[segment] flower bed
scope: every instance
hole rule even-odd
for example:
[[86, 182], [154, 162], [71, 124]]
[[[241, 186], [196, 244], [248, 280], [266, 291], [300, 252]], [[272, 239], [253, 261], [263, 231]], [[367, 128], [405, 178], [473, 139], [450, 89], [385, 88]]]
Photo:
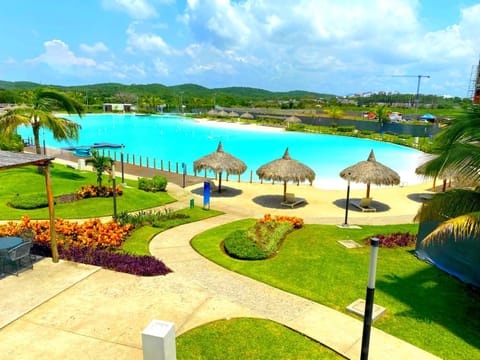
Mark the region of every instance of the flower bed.
[[[59, 256], [62, 259], [94, 265], [117, 271], [144, 276], [163, 275], [172, 271], [164, 263], [152, 256], [137, 256], [118, 252], [134, 226], [128, 224], [123, 226], [115, 222], [102, 223], [99, 219], [91, 219], [81, 224], [60, 219], [56, 219], [55, 224]], [[10, 222], [0, 227], [0, 236], [14, 236], [19, 234], [22, 229], [31, 229], [35, 232], [32, 254], [44, 256], [51, 256], [50, 241], [50, 221], [32, 221], [25, 215], [19, 223]]]
[[[417, 235], [408, 233], [394, 233], [390, 234], [384, 235], [381, 234], [373, 236], [379, 239], [379, 246], [387, 248], [402, 247], [412, 246], [416, 245]], [[364, 239], [364, 243], [368, 245], [370, 244], [370, 239], [373, 237], [369, 237]]]

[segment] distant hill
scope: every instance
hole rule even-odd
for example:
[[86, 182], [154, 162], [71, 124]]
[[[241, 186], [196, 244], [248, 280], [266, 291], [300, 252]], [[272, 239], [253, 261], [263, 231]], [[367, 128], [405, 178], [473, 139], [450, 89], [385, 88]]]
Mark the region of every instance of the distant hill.
[[262, 89], [247, 87], [237, 87], [215, 88], [211, 89], [195, 84], [183, 84], [171, 86], [167, 86], [160, 84], [135, 84], [105, 83], [69, 86], [40, 84], [31, 82], [9, 82], [0, 80], [0, 90], [32, 90], [37, 88], [46, 86], [55, 88], [64, 91], [97, 93], [106, 96], [111, 96], [119, 92], [133, 93], [139, 96], [150, 94], [161, 97], [171, 97], [178, 96], [182, 93], [190, 97], [197, 97], [202, 98], [218, 96], [229, 96], [241, 98], [268, 99], [312, 98], [325, 97], [335, 97], [331, 94], [322, 94], [298, 90], [286, 92], [274, 92]]

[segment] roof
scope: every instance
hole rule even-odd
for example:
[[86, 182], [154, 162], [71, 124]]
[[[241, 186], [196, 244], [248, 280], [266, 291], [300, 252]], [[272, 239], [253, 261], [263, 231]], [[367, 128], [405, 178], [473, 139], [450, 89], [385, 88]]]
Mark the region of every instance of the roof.
[[41, 155], [29, 153], [2, 151], [0, 149], [0, 169], [6, 169], [24, 166], [31, 165], [45, 166], [50, 162], [56, 158], [52, 156]]

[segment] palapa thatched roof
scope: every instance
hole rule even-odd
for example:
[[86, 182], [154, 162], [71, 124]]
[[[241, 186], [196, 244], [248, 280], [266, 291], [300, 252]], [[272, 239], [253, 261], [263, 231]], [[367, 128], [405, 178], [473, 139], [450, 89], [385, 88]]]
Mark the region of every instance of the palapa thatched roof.
[[239, 114], [237, 112], [233, 111], [231, 111], [228, 115], [231, 117], [239, 117]]
[[398, 173], [386, 166], [376, 161], [374, 151], [371, 149], [368, 159], [346, 168], [340, 172], [340, 176], [345, 179], [354, 182], [367, 184], [367, 197], [369, 197], [370, 189], [370, 184], [381, 185], [398, 185], [400, 182], [400, 177]]
[[291, 158], [287, 147], [282, 158], [274, 160], [258, 168], [256, 172], [260, 179], [264, 179], [284, 182], [284, 201], [286, 198], [286, 185], [289, 180], [298, 183], [307, 180], [312, 184], [315, 177], [315, 172], [309, 167], [298, 161]]
[[229, 116], [228, 112], [224, 111], [226, 110], [222, 110], [216, 113], [218, 114], [216, 115], [221, 116]]
[[217, 111], [213, 109], [212, 109], [208, 111], [207, 114], [213, 116], [217, 115]]
[[301, 119], [295, 116], [291, 116], [287, 117], [284, 121], [287, 123], [301, 123], [302, 121]]
[[243, 113], [240, 117], [240, 118], [247, 119], [254, 119], [254, 117], [251, 113], [247, 112]]
[[247, 167], [245, 163], [241, 160], [226, 152], [224, 152], [223, 147], [221, 142], [219, 142], [216, 152], [214, 152], [199, 159], [194, 161], [194, 171], [200, 171], [204, 169], [215, 171], [214, 172], [219, 175], [219, 192], [221, 192], [221, 175], [224, 170], [228, 174], [234, 174], [239, 175], [246, 171]]

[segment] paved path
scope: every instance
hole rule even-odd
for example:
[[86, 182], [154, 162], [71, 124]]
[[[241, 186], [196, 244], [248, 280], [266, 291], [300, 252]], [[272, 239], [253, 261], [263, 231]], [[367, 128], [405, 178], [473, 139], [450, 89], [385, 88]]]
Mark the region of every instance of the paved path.
[[[192, 237], [205, 230], [240, 218], [262, 216], [265, 212], [281, 213], [286, 211], [276, 207], [277, 198], [264, 198], [264, 192], [278, 192], [281, 185], [267, 185], [263, 187], [230, 183], [240, 191], [227, 193], [225, 197], [212, 198], [212, 207], [225, 211], [225, 215], [171, 229], [156, 236], [150, 244], [152, 253], [175, 271], [165, 276], [151, 277], [140, 277], [69, 262], [52, 263], [50, 259], [44, 259], [34, 265], [34, 270], [23, 271], [19, 277], [10, 276], [0, 280], [0, 353], [3, 359], [142, 359], [141, 332], [153, 318], [174, 322], [177, 335], [212, 320], [247, 316], [271, 319], [306, 334], [351, 359], [359, 358], [362, 324], [359, 320], [318, 304], [229, 271], [208, 261], [193, 250], [189, 244]], [[380, 331], [372, 329], [370, 359], [437, 359], [424, 351]], [[309, 222], [340, 223], [343, 218], [343, 209], [324, 209], [340, 195], [324, 192], [319, 196], [311, 188], [299, 187], [294, 191], [308, 197], [310, 204], [287, 213], [307, 218]], [[369, 214], [353, 213], [351, 218], [358, 223], [396, 223], [412, 217], [411, 203], [404, 199], [401, 191], [382, 194], [379, 188], [377, 194], [391, 200], [394, 207], [381, 216], [374, 217]], [[168, 190], [181, 201], [167, 206], [172, 209], [185, 207], [193, 197], [198, 205], [201, 199], [194, 184], [188, 190], [173, 185]], [[324, 206], [319, 205], [316, 201], [324, 201]]]

